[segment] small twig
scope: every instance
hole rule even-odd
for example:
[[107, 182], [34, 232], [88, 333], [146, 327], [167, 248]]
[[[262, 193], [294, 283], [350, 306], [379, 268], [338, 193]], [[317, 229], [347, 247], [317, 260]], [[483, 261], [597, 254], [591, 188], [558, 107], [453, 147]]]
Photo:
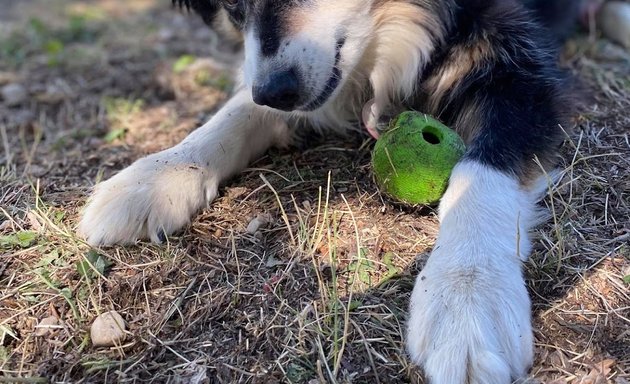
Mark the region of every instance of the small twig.
[[629, 240], [630, 240], [630, 232], [628, 232], [624, 234], [616, 237], [610, 240], [603, 244], [606, 246], [610, 245], [616, 242], [623, 242]]
[[285, 211], [278, 193], [275, 189], [270, 183], [265, 176], [262, 173], [258, 175], [260, 176], [260, 177], [267, 186], [273, 193], [275, 196], [280, 209], [282, 214], [283, 220], [284, 220], [288, 230], [292, 243], [292, 244], [296, 244], [294, 235], [292, 231], [290, 223], [287, 215]]
[[2, 139], [3, 146], [6, 154], [6, 164], [7, 168], [11, 165], [13, 156], [12, 155], [10, 149], [10, 147], [6, 130], [6, 126], [3, 124], [1, 125], [0, 126], [0, 135]]
[[161, 325], [159, 328], [158, 333], [160, 332], [168, 320], [172, 317], [175, 312], [179, 310], [185, 298], [188, 293], [197, 282], [197, 275], [193, 279], [185, 289], [180, 295], [178, 295], [177, 299], [172, 302], [164, 317]]

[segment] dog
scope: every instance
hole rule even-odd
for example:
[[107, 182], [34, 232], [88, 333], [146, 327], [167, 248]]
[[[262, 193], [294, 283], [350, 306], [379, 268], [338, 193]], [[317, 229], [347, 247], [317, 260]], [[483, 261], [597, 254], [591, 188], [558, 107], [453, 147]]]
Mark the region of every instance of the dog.
[[[418, 276], [410, 301], [406, 343], [410, 358], [433, 384], [482, 383], [507, 383], [526, 376], [534, 358], [530, 303], [521, 266], [532, 249], [529, 230], [542, 219], [537, 205], [548, 185], [548, 173], [554, 169], [565, 126], [573, 110], [570, 79], [558, 66], [551, 37], [552, 19], [527, 6], [555, 2], [498, 0], [172, 0], [177, 5], [194, 9], [209, 25], [227, 25], [240, 32], [245, 52], [241, 83], [230, 100], [207, 122], [176, 146], [142, 158], [108, 180], [97, 184], [84, 210], [78, 229], [91, 245], [130, 244], [145, 237], [159, 243], [189, 223], [192, 216], [216, 198], [219, 184], [244, 168], [273, 145], [285, 145], [296, 128], [306, 125], [322, 130], [352, 130], [363, 124], [373, 133], [396, 111], [416, 110], [431, 114], [456, 130], [467, 144], [467, 152], [452, 172], [447, 190], [439, 205], [440, 232], [430, 258]], [[546, 28], [535, 19], [548, 20]]]

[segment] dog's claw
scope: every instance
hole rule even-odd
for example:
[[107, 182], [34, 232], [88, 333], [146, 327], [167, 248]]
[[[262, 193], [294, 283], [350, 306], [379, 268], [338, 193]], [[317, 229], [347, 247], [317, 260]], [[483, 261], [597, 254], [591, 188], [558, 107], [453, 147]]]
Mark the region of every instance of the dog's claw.
[[368, 132], [374, 139], [378, 140], [380, 134], [377, 129], [377, 125], [379, 117], [377, 108], [374, 100], [372, 99], [365, 104], [362, 111], [362, 117], [363, 123], [366, 128]]

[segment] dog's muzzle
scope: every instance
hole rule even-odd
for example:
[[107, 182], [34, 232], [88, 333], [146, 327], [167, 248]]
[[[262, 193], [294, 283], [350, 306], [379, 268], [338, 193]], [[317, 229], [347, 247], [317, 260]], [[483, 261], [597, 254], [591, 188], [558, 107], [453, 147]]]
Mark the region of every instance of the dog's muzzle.
[[286, 111], [292, 111], [300, 104], [300, 82], [295, 69], [292, 68], [288, 70], [273, 72], [265, 82], [259, 86], [254, 86], [252, 91], [253, 95], [253, 99], [256, 104], [270, 107], [276, 109]]

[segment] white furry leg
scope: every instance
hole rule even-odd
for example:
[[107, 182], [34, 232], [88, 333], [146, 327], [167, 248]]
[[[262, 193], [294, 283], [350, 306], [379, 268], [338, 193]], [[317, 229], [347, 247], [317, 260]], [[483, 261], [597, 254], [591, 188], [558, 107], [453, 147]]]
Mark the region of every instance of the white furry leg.
[[215, 198], [219, 183], [247, 166], [248, 162], [271, 146], [287, 140], [287, 126], [283, 120], [253, 104], [249, 92], [239, 92], [206, 124], [190, 134], [184, 141], [172, 148], [140, 159], [110, 179], [97, 185], [84, 211], [78, 230], [92, 245], [126, 244], [147, 237], [156, 242], [161, 242], [170, 234], [186, 225], [197, 211]]
[[413, 362], [423, 367], [431, 384], [506, 384], [526, 375], [533, 359], [533, 337], [531, 327], [530, 302], [521, 268], [522, 261], [526, 259], [530, 251], [528, 231], [538, 218], [535, 205], [540, 194], [523, 190], [515, 178], [472, 161], [467, 161], [457, 165], [451, 177], [450, 185], [440, 205], [441, 230], [431, 256], [418, 278], [411, 299], [407, 346]]
[[108, 180], [97, 185], [84, 210], [78, 231], [91, 245], [127, 244], [149, 236], [154, 242], [164, 241], [164, 236], [173, 232], [187, 224], [191, 216], [207, 202], [215, 197], [218, 186], [218, 180], [206, 170], [193, 163], [179, 163], [173, 160], [177, 157], [168, 150], [141, 159]]

